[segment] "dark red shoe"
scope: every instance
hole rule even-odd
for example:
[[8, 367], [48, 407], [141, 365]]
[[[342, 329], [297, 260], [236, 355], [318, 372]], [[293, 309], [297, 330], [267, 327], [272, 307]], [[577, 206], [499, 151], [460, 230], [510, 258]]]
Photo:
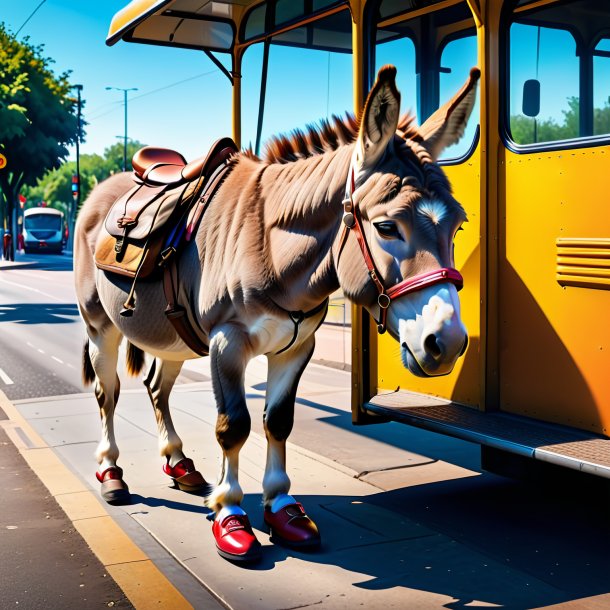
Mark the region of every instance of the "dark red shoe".
[[184, 458], [173, 467], [169, 466], [169, 462], [163, 465], [163, 470], [167, 475], [171, 477], [175, 484], [180, 490], [190, 492], [198, 492], [207, 490], [208, 485], [201, 473], [195, 469], [193, 461], [188, 458]]
[[115, 505], [125, 505], [131, 503], [131, 498], [128, 486], [123, 480], [123, 472], [121, 468], [117, 466], [107, 468], [102, 473], [96, 472], [96, 477], [101, 484], [101, 496], [107, 503]]
[[274, 513], [268, 508], [265, 509], [264, 516], [264, 520], [269, 528], [271, 541], [291, 547], [300, 548], [313, 548], [319, 546], [321, 541], [320, 535], [316, 525], [307, 515], [303, 507], [300, 503], [295, 503], [288, 505]]
[[260, 558], [261, 554], [261, 546], [258, 540], [257, 540], [251, 527], [247, 515], [228, 515], [220, 522], [216, 520], [213, 522], [212, 529], [215, 540], [218, 553], [224, 558], [231, 561], [244, 562], [254, 561]]

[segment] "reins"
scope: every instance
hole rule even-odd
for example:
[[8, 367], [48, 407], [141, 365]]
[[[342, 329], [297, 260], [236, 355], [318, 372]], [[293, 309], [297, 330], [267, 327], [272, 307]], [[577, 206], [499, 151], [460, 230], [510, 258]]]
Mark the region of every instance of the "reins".
[[350, 232], [355, 235], [370, 277], [378, 293], [377, 301], [379, 308], [379, 319], [376, 320], [378, 333], [382, 334], [386, 332], [387, 313], [392, 301], [399, 297], [442, 282], [449, 282], [455, 285], [458, 291], [463, 287], [463, 277], [456, 268], [444, 267], [407, 278], [389, 288], [385, 288], [372, 256], [370, 249], [364, 234], [359, 206], [354, 201], [355, 181], [353, 165], [351, 163], [346, 184], [346, 193], [343, 202], [343, 226], [337, 259], [337, 263]]

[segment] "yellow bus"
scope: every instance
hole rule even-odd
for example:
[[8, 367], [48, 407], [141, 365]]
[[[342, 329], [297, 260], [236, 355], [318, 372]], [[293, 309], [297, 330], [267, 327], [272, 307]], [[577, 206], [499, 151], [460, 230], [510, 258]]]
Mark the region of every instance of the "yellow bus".
[[[539, 460], [610, 478], [610, 195], [610, 3], [606, 0], [227, 0], [203, 3], [191, 0], [134, 0], [113, 18], [107, 42], [127, 41], [204, 50], [226, 75], [232, 87], [232, 135], [237, 143], [258, 149], [266, 136], [349, 108], [359, 111], [379, 65], [396, 64], [404, 108], [411, 107], [420, 124], [464, 81], [471, 66], [479, 65], [482, 72], [478, 103], [461, 143], [447, 151], [442, 164], [470, 220], [456, 240], [456, 262], [466, 282], [460, 300], [471, 343], [451, 375], [429, 379], [415, 378], [395, 363], [396, 343], [386, 335], [378, 336], [366, 313], [352, 311], [352, 412], [355, 425], [395, 420], [481, 443], [483, 467], [497, 471]], [[284, 104], [281, 118], [268, 111], [272, 101]]]

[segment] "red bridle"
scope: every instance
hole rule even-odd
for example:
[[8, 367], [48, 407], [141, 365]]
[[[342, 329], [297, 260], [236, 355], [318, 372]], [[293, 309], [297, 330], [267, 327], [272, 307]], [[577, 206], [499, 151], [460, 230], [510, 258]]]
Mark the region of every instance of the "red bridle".
[[363, 231], [359, 208], [353, 201], [353, 193], [355, 189], [355, 181], [353, 168], [351, 166], [346, 191], [346, 196], [343, 202], [344, 209], [343, 220], [343, 232], [340, 243], [339, 255], [348, 236], [351, 231], [356, 237], [370, 276], [378, 292], [378, 297], [377, 301], [380, 309], [380, 318], [376, 320], [378, 332], [382, 335], [386, 329], [387, 311], [392, 301], [400, 296], [414, 292], [439, 283], [446, 282], [454, 284], [458, 291], [463, 287], [463, 277], [457, 269], [448, 267], [439, 268], [407, 278], [389, 288], [385, 288], [376, 267]]

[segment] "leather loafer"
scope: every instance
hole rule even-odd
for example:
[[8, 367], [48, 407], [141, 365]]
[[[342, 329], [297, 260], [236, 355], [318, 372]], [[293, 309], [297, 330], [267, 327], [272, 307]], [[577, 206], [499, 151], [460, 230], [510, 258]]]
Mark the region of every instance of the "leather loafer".
[[256, 538], [249, 522], [248, 517], [244, 514], [239, 514], [235, 515], [229, 515], [220, 521], [216, 520], [213, 522], [212, 529], [215, 540], [218, 553], [224, 558], [231, 561], [243, 562], [254, 561], [260, 558], [261, 554], [261, 546], [259, 542]]
[[117, 466], [112, 466], [101, 472], [96, 472], [96, 478], [101, 484], [101, 496], [107, 503], [115, 505], [126, 505], [131, 503], [131, 498], [128, 486], [123, 480], [123, 472], [121, 468]]
[[286, 506], [274, 513], [268, 508], [265, 509], [264, 516], [264, 521], [269, 528], [271, 541], [279, 543], [290, 547], [301, 548], [313, 548], [319, 546], [321, 541], [320, 535], [316, 525], [307, 515], [301, 503], [294, 503]]
[[182, 491], [193, 492], [205, 491], [208, 487], [208, 485], [201, 473], [195, 469], [193, 461], [188, 458], [184, 458], [173, 467], [169, 466], [169, 462], [163, 465], [163, 470], [167, 475], [171, 477], [177, 487]]

